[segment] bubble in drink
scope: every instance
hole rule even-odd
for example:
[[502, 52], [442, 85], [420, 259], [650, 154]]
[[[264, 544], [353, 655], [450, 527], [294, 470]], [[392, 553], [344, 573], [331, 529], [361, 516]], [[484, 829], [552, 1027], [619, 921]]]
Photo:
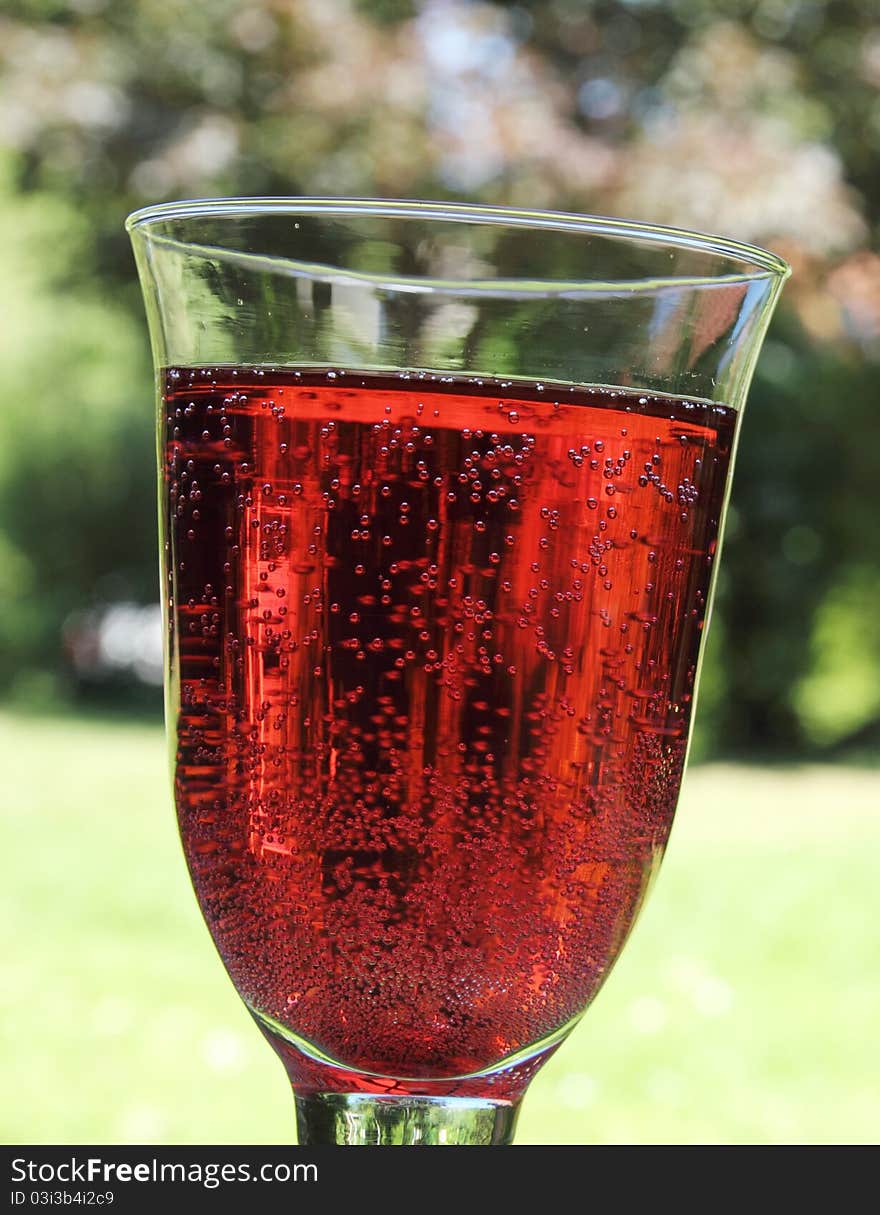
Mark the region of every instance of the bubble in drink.
[[692, 708], [696, 665], [734, 430], [735, 412], [711, 403], [546, 383], [216, 367], [169, 369], [165, 382], [164, 506], [169, 529], [170, 637], [177, 807], [187, 861], [212, 935], [238, 990], [282, 1053], [300, 1090], [319, 1084], [319, 1057], [337, 1061], [350, 1090], [386, 1092], [448, 1081], [445, 1092], [471, 1092], [463, 1076], [490, 1069], [550, 1038], [584, 1009], [617, 958], [666, 844], [680, 785]]

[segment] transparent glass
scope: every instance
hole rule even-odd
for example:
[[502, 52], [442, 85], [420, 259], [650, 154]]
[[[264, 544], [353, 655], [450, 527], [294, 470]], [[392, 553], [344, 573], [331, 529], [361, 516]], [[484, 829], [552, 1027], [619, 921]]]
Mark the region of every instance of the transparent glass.
[[300, 1143], [510, 1143], [525, 1087], [591, 1002], [626, 941], [664, 851], [681, 782], [740, 417], [754, 364], [788, 268], [776, 255], [731, 241], [615, 220], [450, 204], [334, 199], [226, 199], [166, 204], [135, 213], [128, 222], [145, 298], [157, 376], [167, 720], [180, 833], [201, 910], [232, 980], [286, 1068], [295, 1092]]

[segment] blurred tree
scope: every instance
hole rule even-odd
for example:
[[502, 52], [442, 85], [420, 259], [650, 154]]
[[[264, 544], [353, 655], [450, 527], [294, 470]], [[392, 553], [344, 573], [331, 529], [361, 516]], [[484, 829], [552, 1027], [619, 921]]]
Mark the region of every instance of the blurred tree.
[[522, 0], [514, 4], [433, 0], [230, 0], [188, 5], [177, 0], [7, 0], [0, 24], [0, 148], [6, 149], [0, 186], [0, 229], [12, 316], [0, 336], [8, 404], [0, 423], [0, 578], [9, 606], [0, 625], [0, 678], [8, 683], [22, 669], [58, 667], [62, 621], [70, 610], [111, 593], [150, 598], [154, 587], [149, 380], [144, 327], [122, 218], [133, 207], [166, 198], [208, 194], [314, 193], [454, 197], [619, 214], [717, 231], [769, 244], [790, 258], [796, 270], [756, 378], [741, 453], [719, 610], [704, 683], [704, 747], [796, 749], [841, 746], [878, 728], [880, 657], [875, 601], [880, 522], [870, 509], [879, 470], [873, 384], [880, 343], [880, 258], [875, 251], [880, 195], [880, 21], [875, 0]]
[[22, 667], [50, 669], [58, 667], [62, 625], [70, 610], [97, 596], [145, 598], [155, 594], [154, 477], [150, 372], [138, 321], [81, 270], [91, 246], [88, 220], [61, 196], [38, 190], [15, 200], [0, 189], [0, 257], [7, 280], [4, 323], [0, 328], [0, 360], [5, 376], [4, 406], [0, 423], [0, 586], [5, 609], [0, 614], [0, 680], [7, 684]]

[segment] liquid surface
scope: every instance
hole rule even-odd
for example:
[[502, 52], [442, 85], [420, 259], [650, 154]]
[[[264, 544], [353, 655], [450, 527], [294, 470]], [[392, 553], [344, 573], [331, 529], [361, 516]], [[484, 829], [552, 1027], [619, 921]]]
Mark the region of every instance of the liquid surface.
[[358, 1071], [401, 1077], [450, 1077], [488, 1068], [551, 1034], [584, 1009], [611, 967], [631, 926], [671, 825], [683, 767], [697, 659], [736, 415], [721, 406], [600, 389], [321, 371], [216, 368], [167, 370], [165, 381], [165, 496], [176, 799], [184, 848], [203, 913], [234, 983], [262, 1022]]

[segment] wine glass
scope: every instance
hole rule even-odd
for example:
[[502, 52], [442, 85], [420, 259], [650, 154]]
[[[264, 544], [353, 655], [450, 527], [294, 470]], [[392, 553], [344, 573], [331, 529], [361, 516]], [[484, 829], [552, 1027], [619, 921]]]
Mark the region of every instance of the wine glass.
[[136, 212], [128, 221], [143, 287], [157, 374], [167, 718], [181, 839], [201, 909], [232, 982], [285, 1066], [294, 1089], [300, 1144], [509, 1144], [525, 1087], [593, 1000], [626, 940], [665, 848], [681, 783], [740, 416], [753, 366], [788, 268], [776, 255], [729, 240], [616, 220], [463, 205], [340, 199], [227, 199], [172, 203]]

